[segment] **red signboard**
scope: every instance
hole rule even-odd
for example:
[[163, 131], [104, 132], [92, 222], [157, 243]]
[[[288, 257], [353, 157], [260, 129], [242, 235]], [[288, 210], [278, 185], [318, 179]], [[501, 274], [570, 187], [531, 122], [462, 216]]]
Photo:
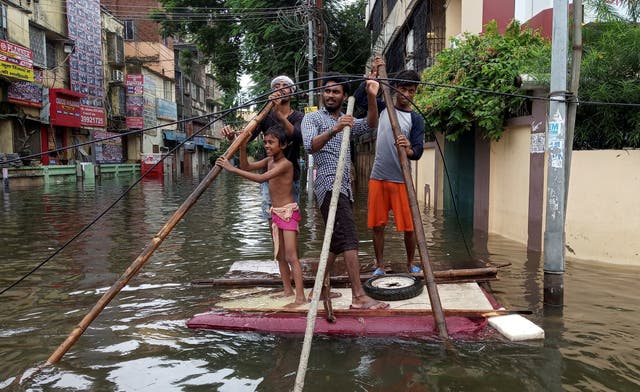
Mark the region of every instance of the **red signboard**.
[[126, 101], [126, 127], [132, 129], [144, 129], [144, 75], [140, 74], [126, 74], [126, 86], [127, 90]]
[[50, 121], [53, 126], [62, 126], [74, 128], [81, 128], [81, 109], [80, 100], [83, 96], [82, 94], [76, 93], [70, 90], [62, 89], [49, 89], [50, 111]]
[[104, 108], [85, 105], [81, 105], [81, 125], [87, 127], [92, 127], [105, 128], [105, 113]]

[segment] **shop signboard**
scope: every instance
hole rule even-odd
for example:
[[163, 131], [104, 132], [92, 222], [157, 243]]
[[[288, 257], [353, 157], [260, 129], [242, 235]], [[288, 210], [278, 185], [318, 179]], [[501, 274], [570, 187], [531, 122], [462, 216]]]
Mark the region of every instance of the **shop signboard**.
[[80, 119], [81, 115], [80, 102], [82, 95], [66, 89], [49, 89], [50, 117], [51, 125], [75, 128], [80, 128]]
[[177, 120], [177, 104], [174, 102], [160, 98], [157, 98], [156, 110], [157, 114], [157, 118], [166, 120], [175, 121]]
[[25, 106], [38, 108], [42, 108], [43, 104], [43, 90], [42, 86], [28, 82], [21, 81], [19, 82], [15, 82], [10, 84], [7, 90], [7, 100], [10, 102]]
[[110, 139], [100, 141], [95, 143], [96, 147], [96, 162], [101, 163], [121, 163], [123, 160], [123, 152], [122, 137], [114, 137], [119, 134], [109, 132], [95, 131], [94, 134], [94, 139], [99, 140], [108, 138]]
[[6, 41], [0, 40], [0, 75], [15, 79], [32, 82], [34, 80], [33, 61], [33, 55], [31, 50], [25, 47], [11, 43]]
[[130, 129], [144, 129], [144, 75], [140, 74], [126, 74], [126, 126]]

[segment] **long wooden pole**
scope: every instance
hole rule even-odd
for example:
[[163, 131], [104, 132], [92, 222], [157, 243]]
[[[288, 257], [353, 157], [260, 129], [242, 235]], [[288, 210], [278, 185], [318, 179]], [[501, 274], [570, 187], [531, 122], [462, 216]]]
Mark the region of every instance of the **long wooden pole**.
[[[210, 185], [222, 170], [216, 164], [203, 180], [174, 213], [156, 235], [150, 240], [141, 253], [124, 272], [120, 277], [92, 308], [72, 331], [67, 338], [46, 361], [45, 366], [58, 362], [69, 349], [79, 338], [92, 322], [117, 294], [142, 267], [176, 225]], [[243, 142], [247, 141], [257, 126], [272, 109], [274, 103], [269, 101], [255, 117], [248, 122], [241, 133], [225, 152], [224, 156], [229, 159], [233, 156]]]
[[[409, 162], [404, 148], [397, 146], [398, 154], [403, 175], [404, 182], [407, 190], [413, 224], [424, 273], [425, 282], [434, 316], [440, 337], [445, 340], [448, 340], [448, 332], [434, 276], [429, 259], [424, 230], [418, 205], [417, 198], [411, 175]], [[383, 96], [393, 132], [396, 140], [401, 134], [399, 124], [388, 82], [386, 68], [383, 64], [378, 67], [378, 76], [380, 77]]]
[[[339, 196], [346, 163], [348, 159], [347, 154], [350, 141], [350, 132], [351, 128], [347, 126], [343, 128], [340, 153], [332, 190], [332, 192], [322, 248], [315, 281], [312, 300], [307, 315], [307, 321], [304, 339], [298, 368], [294, 385], [294, 392], [300, 392], [303, 390], [308, 361], [309, 357], [318, 308], [318, 303], [325, 279], [326, 268], [330, 245], [332, 237]], [[348, 97], [347, 114], [351, 115], [353, 112], [355, 101], [354, 97]], [[330, 292], [328, 288], [325, 297], [330, 299]], [[332, 312], [330, 304], [328, 309]]]
[[[228, 277], [226, 278], [198, 279], [191, 282], [192, 285], [202, 287], [244, 287], [267, 286], [281, 286], [283, 281], [279, 278], [259, 277], [254, 278], [250, 277], [245, 278], [239, 277]], [[481, 281], [496, 280], [497, 271], [497, 267], [481, 267], [483, 268], [462, 269], [438, 271], [434, 271], [434, 277], [437, 282], [454, 282], [458, 280], [468, 281], [473, 280]], [[349, 277], [344, 275], [330, 277], [330, 284], [346, 284], [351, 282]], [[303, 282], [306, 287], [313, 287], [315, 281], [315, 277], [303, 277]], [[372, 274], [360, 274], [361, 281], [365, 281], [371, 278]]]

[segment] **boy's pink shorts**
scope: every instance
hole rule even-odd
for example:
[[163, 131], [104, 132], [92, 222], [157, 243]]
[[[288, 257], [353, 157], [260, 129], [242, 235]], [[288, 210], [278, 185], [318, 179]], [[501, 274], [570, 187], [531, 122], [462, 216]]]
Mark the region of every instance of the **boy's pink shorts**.
[[298, 209], [293, 213], [289, 221], [283, 219], [274, 212], [271, 213], [272, 221], [278, 228], [282, 230], [295, 231], [299, 231], [298, 223], [301, 219], [301, 215]]

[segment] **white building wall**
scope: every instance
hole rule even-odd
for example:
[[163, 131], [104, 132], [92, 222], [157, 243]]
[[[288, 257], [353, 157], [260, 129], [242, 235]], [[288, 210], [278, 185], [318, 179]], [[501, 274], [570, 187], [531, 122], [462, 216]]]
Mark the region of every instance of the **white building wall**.
[[[515, 8], [514, 15], [515, 19], [522, 23], [526, 22], [544, 10], [553, 8], [553, 0], [515, 0]], [[628, 15], [628, 11], [621, 0], [607, 0], [607, 2], [617, 14], [624, 17]], [[584, 19], [585, 23], [596, 21], [595, 15], [590, 7], [583, 0], [584, 8]], [[570, 0], [569, 3], [571, 4], [574, 2]]]

